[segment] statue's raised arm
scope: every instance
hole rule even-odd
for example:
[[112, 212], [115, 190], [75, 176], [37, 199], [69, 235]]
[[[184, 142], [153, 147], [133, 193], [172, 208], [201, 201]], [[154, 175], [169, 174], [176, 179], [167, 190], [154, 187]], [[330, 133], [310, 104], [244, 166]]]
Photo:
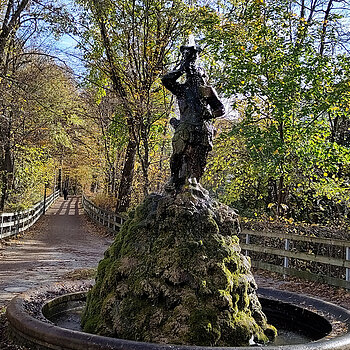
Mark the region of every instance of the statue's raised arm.
[[[212, 148], [213, 128], [211, 123], [211, 119], [224, 115], [224, 107], [213, 88], [206, 83], [206, 76], [204, 70], [196, 65], [196, 60], [200, 51], [199, 46], [181, 46], [182, 59], [178, 68], [171, 71], [162, 77], [162, 84], [177, 97], [180, 115], [180, 120], [172, 117], [171, 124], [175, 129], [174, 137], [172, 141], [173, 153], [170, 160], [171, 174], [171, 180], [169, 185], [173, 186], [176, 192], [180, 192], [187, 181], [194, 183], [199, 181], [204, 172], [207, 157], [209, 152]], [[182, 83], [178, 82], [178, 79], [185, 74], [186, 80]]]
[[167, 89], [175, 95], [177, 96], [181, 91], [181, 84], [177, 81], [184, 73], [185, 72], [183, 67], [181, 65], [179, 68], [169, 72], [162, 77], [162, 82], [165, 88]]

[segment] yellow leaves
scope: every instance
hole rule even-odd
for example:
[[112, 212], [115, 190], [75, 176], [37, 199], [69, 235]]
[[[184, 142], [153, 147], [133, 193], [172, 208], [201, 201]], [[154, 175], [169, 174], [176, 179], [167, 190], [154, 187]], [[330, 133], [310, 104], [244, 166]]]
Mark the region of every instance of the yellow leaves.
[[277, 148], [273, 153], [273, 155], [279, 154], [279, 152]]

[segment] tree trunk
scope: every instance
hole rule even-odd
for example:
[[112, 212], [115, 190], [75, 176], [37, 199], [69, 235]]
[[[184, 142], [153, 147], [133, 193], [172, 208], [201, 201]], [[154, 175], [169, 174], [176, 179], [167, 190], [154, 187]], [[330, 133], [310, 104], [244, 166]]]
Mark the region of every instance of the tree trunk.
[[2, 22], [0, 30], [0, 62], [1, 66], [4, 63], [5, 49], [8, 42], [11, 38], [14, 38], [15, 34], [20, 26], [20, 18], [22, 13], [28, 5], [29, 0], [23, 0], [19, 2], [15, 6], [15, 2], [12, 0], [7, 1], [6, 11], [4, 8]]
[[[164, 128], [162, 145], [161, 146], [160, 152], [159, 167], [159, 172], [162, 173], [163, 171], [164, 166], [163, 162], [164, 158], [168, 159], [168, 157], [165, 157], [165, 153], [167, 141], [166, 139], [167, 129], [168, 122], [166, 122]], [[162, 185], [163, 185], [161, 181], [158, 181], [157, 183], [156, 190], [158, 191], [160, 190]]]
[[148, 143], [149, 138], [149, 134], [146, 129], [146, 125], [142, 125], [141, 135], [143, 143], [144, 148], [144, 152], [143, 156], [141, 160], [142, 166], [142, 171], [144, 180], [143, 189], [144, 197], [146, 197], [149, 193], [149, 187], [150, 185], [149, 180], [149, 176], [148, 172], [149, 168], [149, 141]]
[[2, 185], [0, 203], [0, 210], [3, 211], [5, 207], [6, 202], [8, 198], [9, 192], [13, 179], [13, 161], [10, 148], [8, 145], [4, 148], [4, 160], [3, 158], [1, 173], [2, 171]]
[[268, 180], [267, 189], [267, 195], [266, 206], [268, 209], [269, 204], [276, 203], [277, 199], [276, 192], [277, 194], [277, 187], [276, 182], [271, 176]]
[[283, 212], [282, 204], [283, 202], [283, 192], [284, 180], [282, 175], [279, 180], [278, 188], [277, 199], [277, 218], [279, 218]]
[[148, 172], [149, 168], [149, 164], [148, 166], [143, 165], [143, 169], [142, 169], [144, 181], [143, 187], [143, 191], [144, 197], [148, 196], [149, 192], [149, 189], [150, 185]]
[[320, 55], [323, 56], [325, 48], [326, 40], [327, 29], [328, 25], [328, 21], [331, 11], [333, 3], [333, 0], [329, 0], [326, 11], [324, 16], [321, 34], [320, 50], [319, 51]]
[[112, 167], [111, 173], [112, 171], [111, 176], [111, 184], [110, 188], [111, 192], [109, 193], [114, 194], [116, 191], [116, 169], [114, 164]]
[[137, 145], [134, 139], [130, 138], [127, 147], [124, 166], [117, 196], [116, 213], [120, 213], [125, 212], [128, 208], [130, 204], [131, 196], [132, 185], [134, 174], [134, 168], [137, 150]]

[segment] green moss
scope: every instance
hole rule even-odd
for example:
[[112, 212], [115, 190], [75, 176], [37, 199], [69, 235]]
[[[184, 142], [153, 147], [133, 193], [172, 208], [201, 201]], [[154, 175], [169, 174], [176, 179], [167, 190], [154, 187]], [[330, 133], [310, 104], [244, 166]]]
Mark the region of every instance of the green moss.
[[146, 301], [136, 297], [129, 296], [123, 300], [119, 307], [118, 319], [125, 324], [123, 324], [123, 330], [122, 337], [127, 339], [142, 340], [146, 341], [148, 330], [148, 323], [152, 310], [152, 306], [147, 303]]
[[133, 340], [180, 344], [211, 346], [226, 346], [247, 345], [252, 335], [257, 339], [265, 341], [268, 334], [273, 334], [273, 330], [266, 322], [256, 297], [249, 262], [240, 252], [234, 226], [238, 225], [236, 215], [220, 204], [210, 201], [196, 200], [194, 196], [184, 193], [175, 198], [171, 197], [150, 196], [136, 209], [134, 215], [124, 224], [111, 247], [105, 252], [105, 257], [99, 264], [95, 286], [89, 294], [87, 306], [83, 318], [84, 329], [91, 332]]
[[189, 320], [190, 330], [188, 338], [188, 341], [190, 344], [215, 346], [221, 337], [221, 333], [219, 328], [217, 325], [217, 311], [214, 309], [204, 307], [193, 310], [190, 316]]
[[104, 275], [106, 271], [106, 269], [108, 269], [112, 261], [111, 258], [108, 257], [101, 260], [98, 265], [97, 274], [100, 275]]
[[87, 300], [87, 307], [84, 311], [81, 322], [83, 330], [86, 332], [90, 333], [94, 333], [101, 322], [100, 316], [100, 312], [102, 303], [103, 300], [94, 297], [92, 290], [88, 293]]
[[276, 338], [276, 337], [278, 334], [278, 332], [276, 328], [272, 325], [267, 325], [267, 326], [264, 331], [265, 336], [266, 335], [269, 340], [270, 341], [271, 341]]

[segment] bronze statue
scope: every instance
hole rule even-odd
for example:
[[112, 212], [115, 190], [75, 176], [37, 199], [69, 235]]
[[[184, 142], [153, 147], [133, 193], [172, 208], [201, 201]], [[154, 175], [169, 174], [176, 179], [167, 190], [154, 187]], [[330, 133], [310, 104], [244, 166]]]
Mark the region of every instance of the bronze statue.
[[[172, 142], [173, 149], [173, 153], [170, 160], [171, 176], [169, 185], [174, 187], [177, 193], [181, 190], [186, 181], [198, 183], [204, 172], [207, 157], [212, 148], [213, 130], [211, 119], [222, 116], [225, 112], [223, 104], [220, 101], [214, 89], [206, 84], [206, 76], [204, 70], [195, 64], [198, 54], [201, 50], [199, 46], [181, 46], [180, 50], [182, 54], [182, 58], [179, 67], [168, 73], [162, 77], [162, 84], [177, 97], [180, 114], [180, 120], [173, 118], [169, 121], [175, 130]], [[186, 79], [184, 83], [176, 81], [186, 73]]]

